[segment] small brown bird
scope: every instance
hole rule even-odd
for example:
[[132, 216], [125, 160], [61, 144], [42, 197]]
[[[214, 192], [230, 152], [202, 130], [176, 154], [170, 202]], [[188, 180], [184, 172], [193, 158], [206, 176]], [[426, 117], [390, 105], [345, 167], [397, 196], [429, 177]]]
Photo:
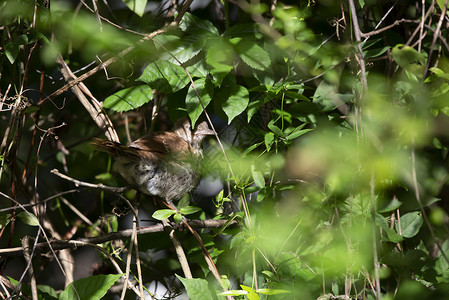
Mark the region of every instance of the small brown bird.
[[205, 121], [201, 123], [193, 131], [187, 118], [182, 118], [177, 121], [171, 131], [151, 133], [138, 139], [127, 146], [111, 141], [95, 138], [92, 144], [100, 150], [108, 153], [116, 159], [115, 167], [131, 187], [135, 188], [145, 194], [161, 197], [170, 203], [175, 200], [180, 198], [197, 186], [200, 178], [199, 169], [199, 160], [203, 157], [201, 144], [206, 135], [214, 134]]

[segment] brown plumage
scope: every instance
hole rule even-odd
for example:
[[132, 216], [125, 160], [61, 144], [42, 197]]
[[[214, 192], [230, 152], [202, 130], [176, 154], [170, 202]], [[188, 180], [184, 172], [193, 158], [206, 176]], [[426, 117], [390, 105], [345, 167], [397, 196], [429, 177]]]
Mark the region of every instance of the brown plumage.
[[199, 161], [202, 157], [201, 144], [206, 135], [214, 134], [205, 121], [201, 123], [193, 131], [187, 118], [182, 118], [176, 122], [172, 130], [163, 132], [155, 132], [142, 137], [133, 142], [128, 146], [106, 140], [95, 138], [92, 143], [97, 149], [108, 153], [116, 159], [115, 167], [130, 186], [137, 189], [143, 193], [161, 197], [170, 202], [183, 196], [197, 185], [200, 177], [198, 167]]

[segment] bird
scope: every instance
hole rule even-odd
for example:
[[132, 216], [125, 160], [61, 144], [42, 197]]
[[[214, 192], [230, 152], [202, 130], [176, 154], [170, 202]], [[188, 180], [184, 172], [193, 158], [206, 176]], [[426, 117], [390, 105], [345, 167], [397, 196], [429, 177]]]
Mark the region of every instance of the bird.
[[96, 138], [91, 143], [99, 150], [107, 153], [115, 158], [115, 168], [132, 188], [136, 189], [144, 194], [161, 197], [171, 204], [173, 200], [178, 200], [198, 185], [200, 177], [199, 164], [204, 155], [201, 146], [202, 142], [207, 135], [213, 135], [214, 131], [210, 129], [205, 120], [192, 129], [189, 120], [185, 117], [175, 122], [173, 129], [169, 131], [154, 132], [137, 139], [127, 146], [117, 142]]

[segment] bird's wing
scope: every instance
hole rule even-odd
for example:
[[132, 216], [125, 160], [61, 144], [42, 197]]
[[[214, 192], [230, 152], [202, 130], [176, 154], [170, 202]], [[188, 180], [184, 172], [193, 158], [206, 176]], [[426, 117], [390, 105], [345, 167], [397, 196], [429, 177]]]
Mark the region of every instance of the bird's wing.
[[190, 147], [187, 142], [180, 138], [173, 132], [161, 132], [148, 135], [138, 139], [129, 145], [130, 148], [134, 148], [139, 150], [142, 154], [147, 153], [152, 153], [160, 157], [164, 157], [168, 155], [181, 155], [190, 151]]

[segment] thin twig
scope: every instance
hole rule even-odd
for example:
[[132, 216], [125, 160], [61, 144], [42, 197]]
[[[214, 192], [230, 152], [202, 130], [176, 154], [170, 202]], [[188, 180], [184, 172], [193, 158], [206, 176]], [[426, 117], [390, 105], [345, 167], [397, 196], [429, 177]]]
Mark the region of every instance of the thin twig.
[[99, 183], [100, 184], [95, 184], [81, 181], [70, 177], [64, 174], [60, 173], [58, 169], [54, 169], [50, 171], [54, 175], [58, 176], [63, 179], [70, 181], [74, 183], [76, 187], [82, 186], [90, 188], [103, 190], [115, 193], [121, 193], [128, 190], [130, 189], [127, 187], [115, 187], [107, 186], [103, 184]]
[[438, 22], [434, 33], [428, 56], [426, 64], [423, 75], [423, 78], [425, 78], [428, 71], [430, 65], [434, 47], [439, 34], [440, 34], [441, 27], [445, 16], [446, 16], [447, 7], [449, 0], [446, 0], [443, 8]]
[[[103, 113], [100, 103], [93, 96], [83, 82], [80, 81], [75, 85], [71, 87], [72, 91], [76, 96], [88, 112], [96, 124], [105, 134], [108, 139], [112, 141], [119, 142], [118, 135], [114, 128], [112, 123], [106, 114]], [[64, 60], [60, 53], [57, 57], [57, 62], [62, 74], [63, 74], [65, 80], [68, 82], [76, 81], [76, 77], [70, 69]], [[92, 103], [88, 100], [85, 94], [91, 97]]]
[[133, 241], [136, 239], [137, 235], [136, 219], [134, 215], [131, 242], [128, 249], [126, 263], [125, 276], [124, 274], [125, 280], [125, 282], [122, 291], [121, 295], [120, 300], [122, 300], [125, 298], [126, 292], [128, 285], [130, 270], [132, 254], [133, 245], [134, 245]]

